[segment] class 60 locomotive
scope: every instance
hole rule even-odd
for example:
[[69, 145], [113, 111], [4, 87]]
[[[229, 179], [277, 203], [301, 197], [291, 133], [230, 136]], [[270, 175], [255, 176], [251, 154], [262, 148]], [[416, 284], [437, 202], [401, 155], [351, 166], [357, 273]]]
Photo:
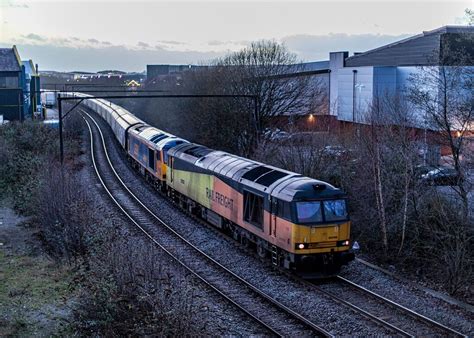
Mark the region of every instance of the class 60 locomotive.
[[[133, 166], [141, 172], [149, 182], [188, 212], [199, 217], [228, 234], [244, 246], [255, 250], [258, 255], [271, 261], [274, 265], [291, 270], [306, 277], [328, 276], [338, 272], [341, 266], [354, 259], [354, 254], [351, 249], [350, 234], [351, 223], [349, 217], [345, 192], [325, 182], [221, 151], [214, 150], [185, 140], [149, 125], [121, 107], [101, 99], [87, 99], [81, 103], [101, 115], [110, 126]], [[87, 97], [84, 93], [69, 93], [70, 96]]]

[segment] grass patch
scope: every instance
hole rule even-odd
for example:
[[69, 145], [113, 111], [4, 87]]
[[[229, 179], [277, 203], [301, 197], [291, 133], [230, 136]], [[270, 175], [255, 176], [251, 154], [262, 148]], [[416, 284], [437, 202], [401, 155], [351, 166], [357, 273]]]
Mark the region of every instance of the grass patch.
[[24, 335], [41, 332], [45, 327], [47, 331], [56, 326], [54, 315], [64, 306], [64, 300], [70, 297], [70, 287], [71, 273], [62, 267], [56, 265], [42, 256], [10, 255], [0, 250], [0, 336], [9, 335]]

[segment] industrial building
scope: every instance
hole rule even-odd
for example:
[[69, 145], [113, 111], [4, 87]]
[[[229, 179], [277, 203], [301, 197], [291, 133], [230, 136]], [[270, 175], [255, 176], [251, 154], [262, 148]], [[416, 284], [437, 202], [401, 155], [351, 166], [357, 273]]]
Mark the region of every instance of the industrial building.
[[[355, 125], [370, 123], [370, 111], [376, 100], [399, 100], [398, 105], [410, 106], [406, 96], [412, 77], [422, 72], [423, 67], [451, 66], [455, 62], [459, 66], [459, 59], [455, 60], [448, 55], [464, 55], [461, 66], [466, 67], [471, 67], [474, 73], [474, 26], [445, 26], [434, 30], [429, 31], [368, 51], [349, 56], [349, 51], [331, 52], [327, 61], [303, 63], [297, 72], [290, 72], [283, 76], [290, 77], [309, 77], [309, 83], [315, 86], [319, 93], [315, 98], [318, 102], [306, 111], [299, 111], [289, 112], [284, 116], [275, 117], [278, 126], [283, 126], [291, 123], [304, 130], [332, 130]], [[409, 108], [411, 126], [416, 129], [432, 129], [426, 120], [424, 113], [411, 106]], [[432, 90], [439, 91], [438, 87]]]
[[25, 88], [24, 103], [28, 108], [28, 112], [27, 116], [34, 116], [34, 113], [41, 110], [40, 79], [37, 69], [37, 65], [34, 65], [32, 59], [27, 61], [21, 61], [24, 67], [25, 73]]
[[[317, 102], [307, 111], [293, 111], [275, 118], [283, 124], [293, 121], [308, 127], [308, 121], [316, 130], [321, 126], [325, 129], [350, 124], [363, 124], [368, 123], [368, 113], [375, 100], [383, 95], [387, 97], [397, 95], [402, 96], [409, 85], [411, 76], [419, 72], [421, 67], [434, 67], [451, 62], [445, 58], [448, 46], [451, 51], [467, 53], [470, 60], [465, 66], [472, 67], [474, 58], [474, 26], [445, 26], [440, 28], [422, 33], [384, 46], [350, 56], [348, 51], [331, 52], [327, 61], [311, 62], [304, 63], [295, 67], [288, 67], [289, 71], [287, 75], [277, 75], [281, 77], [307, 77], [311, 85], [320, 92], [316, 98]], [[188, 65], [147, 65], [147, 85], [152, 85], [164, 82], [179, 82], [182, 72], [199, 69], [204, 66]], [[426, 123], [421, 112], [414, 111], [412, 117], [413, 127], [426, 128]]]
[[[329, 68], [329, 79], [330, 115], [340, 121], [358, 123], [367, 123], [367, 112], [377, 97], [403, 94], [410, 84], [411, 77], [421, 71], [421, 67], [436, 67], [442, 65], [449, 65], [450, 59], [442, 58], [448, 47], [453, 51], [461, 51], [470, 56], [465, 67], [472, 67], [474, 58], [474, 27], [464, 26], [447, 26], [425, 32], [375, 49], [349, 56], [347, 51], [330, 53]], [[423, 127], [425, 122], [422, 115], [414, 116], [415, 127]]]
[[38, 105], [41, 105], [41, 99], [39, 94], [40, 82], [37, 69], [31, 60], [26, 61], [22, 61], [15, 45], [11, 48], [0, 48], [0, 121], [6, 120], [10, 121], [17, 120], [23, 121], [27, 118], [31, 118], [36, 110]]
[[147, 71], [146, 69], [147, 77], [147, 81], [164, 75], [168, 75], [170, 74], [183, 72], [183, 71], [195, 68], [200, 66], [192, 65], [177, 65], [163, 64], [160, 64], [156, 65], [147, 65]]

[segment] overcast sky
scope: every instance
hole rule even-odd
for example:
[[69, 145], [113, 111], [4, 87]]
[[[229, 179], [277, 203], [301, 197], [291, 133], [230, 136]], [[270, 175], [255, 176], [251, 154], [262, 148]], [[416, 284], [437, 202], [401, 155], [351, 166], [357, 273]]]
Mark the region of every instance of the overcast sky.
[[303, 61], [327, 60], [329, 51], [347, 50], [351, 52], [363, 51], [444, 25], [463, 24], [464, 8], [473, 8], [474, 0], [437, 2], [429, 1], [308, 1], [298, 2], [282, 1], [240, 2], [223, 0], [217, 1], [80, 1], [76, 0], [40, 1], [0, 0], [0, 47], [9, 47], [16, 43], [22, 59], [31, 58], [40, 65], [40, 69], [59, 70], [89, 70], [118, 69], [128, 71], [143, 71], [147, 63], [160, 63], [183, 64], [203, 62], [244, 47], [251, 41], [262, 39], [274, 39], [283, 43]]

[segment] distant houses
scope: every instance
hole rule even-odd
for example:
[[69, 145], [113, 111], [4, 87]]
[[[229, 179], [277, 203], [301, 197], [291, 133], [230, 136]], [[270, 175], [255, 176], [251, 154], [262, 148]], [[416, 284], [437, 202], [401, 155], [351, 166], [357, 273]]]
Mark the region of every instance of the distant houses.
[[40, 86], [40, 80], [38, 72], [37, 65], [35, 66], [32, 60], [22, 61], [15, 45], [11, 48], [0, 48], [0, 121], [11, 121], [18, 120], [22, 121], [29, 118], [32, 118], [37, 110], [37, 107], [41, 105], [41, 98], [39, 94]]
[[120, 88], [131, 87], [135, 88], [141, 86], [145, 80], [145, 76], [144, 73], [138, 73], [134, 72], [128, 73], [122, 71], [112, 70], [93, 72], [74, 71], [70, 72], [46, 71], [41, 71], [42, 84], [42, 88], [48, 90], [58, 90], [79, 91], [86, 92], [95, 89], [100, 88], [104, 90], [109, 89], [119, 90]]

